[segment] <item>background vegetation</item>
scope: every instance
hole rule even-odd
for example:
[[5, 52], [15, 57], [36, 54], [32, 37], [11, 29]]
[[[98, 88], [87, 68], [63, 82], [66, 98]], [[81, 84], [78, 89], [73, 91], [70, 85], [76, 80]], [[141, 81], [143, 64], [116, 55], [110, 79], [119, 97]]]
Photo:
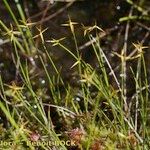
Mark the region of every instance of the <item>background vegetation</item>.
[[[150, 113], [149, 90], [150, 60], [149, 62], [150, 30], [149, 26], [150, 20], [150, 2], [147, 0], [117, 0], [113, 1], [109, 0], [97, 0], [93, 1], [89, 0], [78, 1], [70, 0], [63, 1], [41, 0], [37, 1], [31, 0], [18, 1], [0, 0], [0, 84], [0, 149], [8, 149], [20, 150], [25, 149], [50, 150], [67, 150], [128, 150], [133, 149], [138, 150], [148, 150], [150, 147]], [[72, 141], [72, 145], [57, 144], [54, 142], [68, 141]]]

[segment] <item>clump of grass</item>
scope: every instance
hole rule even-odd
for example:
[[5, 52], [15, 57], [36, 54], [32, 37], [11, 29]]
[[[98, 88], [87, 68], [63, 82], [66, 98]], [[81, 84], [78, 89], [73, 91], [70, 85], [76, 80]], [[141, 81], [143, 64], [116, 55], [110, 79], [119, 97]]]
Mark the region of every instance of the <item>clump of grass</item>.
[[[11, 148], [16, 149], [35, 149], [37, 148], [46, 150], [51, 148], [60, 149], [67, 149], [69, 145], [51, 145], [45, 144], [35, 145], [31, 142], [41, 142], [55, 141], [59, 142], [69, 140], [75, 144], [70, 148], [82, 149], [90, 149], [94, 150], [103, 149], [148, 149], [149, 145], [149, 124], [148, 126], [149, 105], [148, 101], [149, 97], [149, 87], [147, 79], [147, 72], [143, 53], [144, 47], [140, 44], [133, 44], [137, 52], [137, 55], [130, 57], [123, 54], [115, 54], [122, 59], [122, 64], [125, 64], [128, 59], [137, 59], [137, 68], [135, 73], [132, 68], [131, 68], [135, 82], [135, 93], [128, 104], [127, 102], [126, 87], [124, 83], [126, 79], [121, 80], [117, 78], [116, 74], [102, 48], [99, 41], [97, 32], [104, 32], [102, 29], [95, 25], [94, 27], [86, 29], [85, 33], [92, 42], [92, 45], [98, 64], [99, 71], [83, 60], [78, 47], [78, 43], [75, 32], [75, 27], [76, 23], [72, 22], [70, 18], [67, 24], [63, 26], [69, 26], [73, 37], [74, 38], [75, 52], [72, 51], [66, 46], [62, 44], [62, 40], [68, 40], [64, 38], [60, 39], [47, 40], [54, 46], [58, 46], [71, 55], [74, 60], [74, 63], [71, 68], [76, 68], [79, 86], [78, 87], [74, 87], [68, 82], [64, 80], [52, 57], [46, 47], [46, 43], [40, 30], [40, 34], [43, 48], [42, 54], [31, 50], [31, 48], [35, 48], [34, 39], [21, 8], [19, 4], [17, 5], [21, 20], [21, 24], [17, 20], [7, 1], [3, 0], [15, 23], [16, 30], [10, 29], [1, 21], [2, 30], [10, 40], [13, 46], [13, 56], [17, 71], [21, 79], [21, 83], [15, 82], [11, 83], [4, 83], [2, 75], [0, 78], [0, 84], [1, 90], [0, 95], [1, 99], [0, 104], [1, 111], [5, 118], [6, 123], [5, 126], [1, 125], [0, 129], [2, 133], [1, 138], [2, 141], [11, 142], [14, 144], [8, 145], [1, 144], [0, 148], [7, 149]], [[43, 68], [47, 83], [42, 90], [38, 85], [34, 86], [34, 79], [32, 78], [34, 71], [30, 68], [30, 64], [26, 59], [22, 61], [20, 52], [31, 58], [32, 54], [36, 53]], [[46, 65], [45, 57], [43, 57], [43, 53], [45, 53], [46, 59], [52, 66], [55, 73], [53, 74], [49, 71]], [[107, 71], [108, 68], [114, 79], [117, 88], [115, 88], [111, 85], [109, 73]], [[91, 31], [97, 29], [96, 38], [91, 34]], [[121, 71], [120, 74], [127, 75], [125, 71]], [[46, 89], [46, 93], [42, 93], [44, 88]], [[133, 112], [130, 110], [134, 108]], [[26, 29], [24, 33], [23, 29]], [[36, 71], [36, 66], [34, 66]], [[61, 88], [63, 89], [63, 94]]]

